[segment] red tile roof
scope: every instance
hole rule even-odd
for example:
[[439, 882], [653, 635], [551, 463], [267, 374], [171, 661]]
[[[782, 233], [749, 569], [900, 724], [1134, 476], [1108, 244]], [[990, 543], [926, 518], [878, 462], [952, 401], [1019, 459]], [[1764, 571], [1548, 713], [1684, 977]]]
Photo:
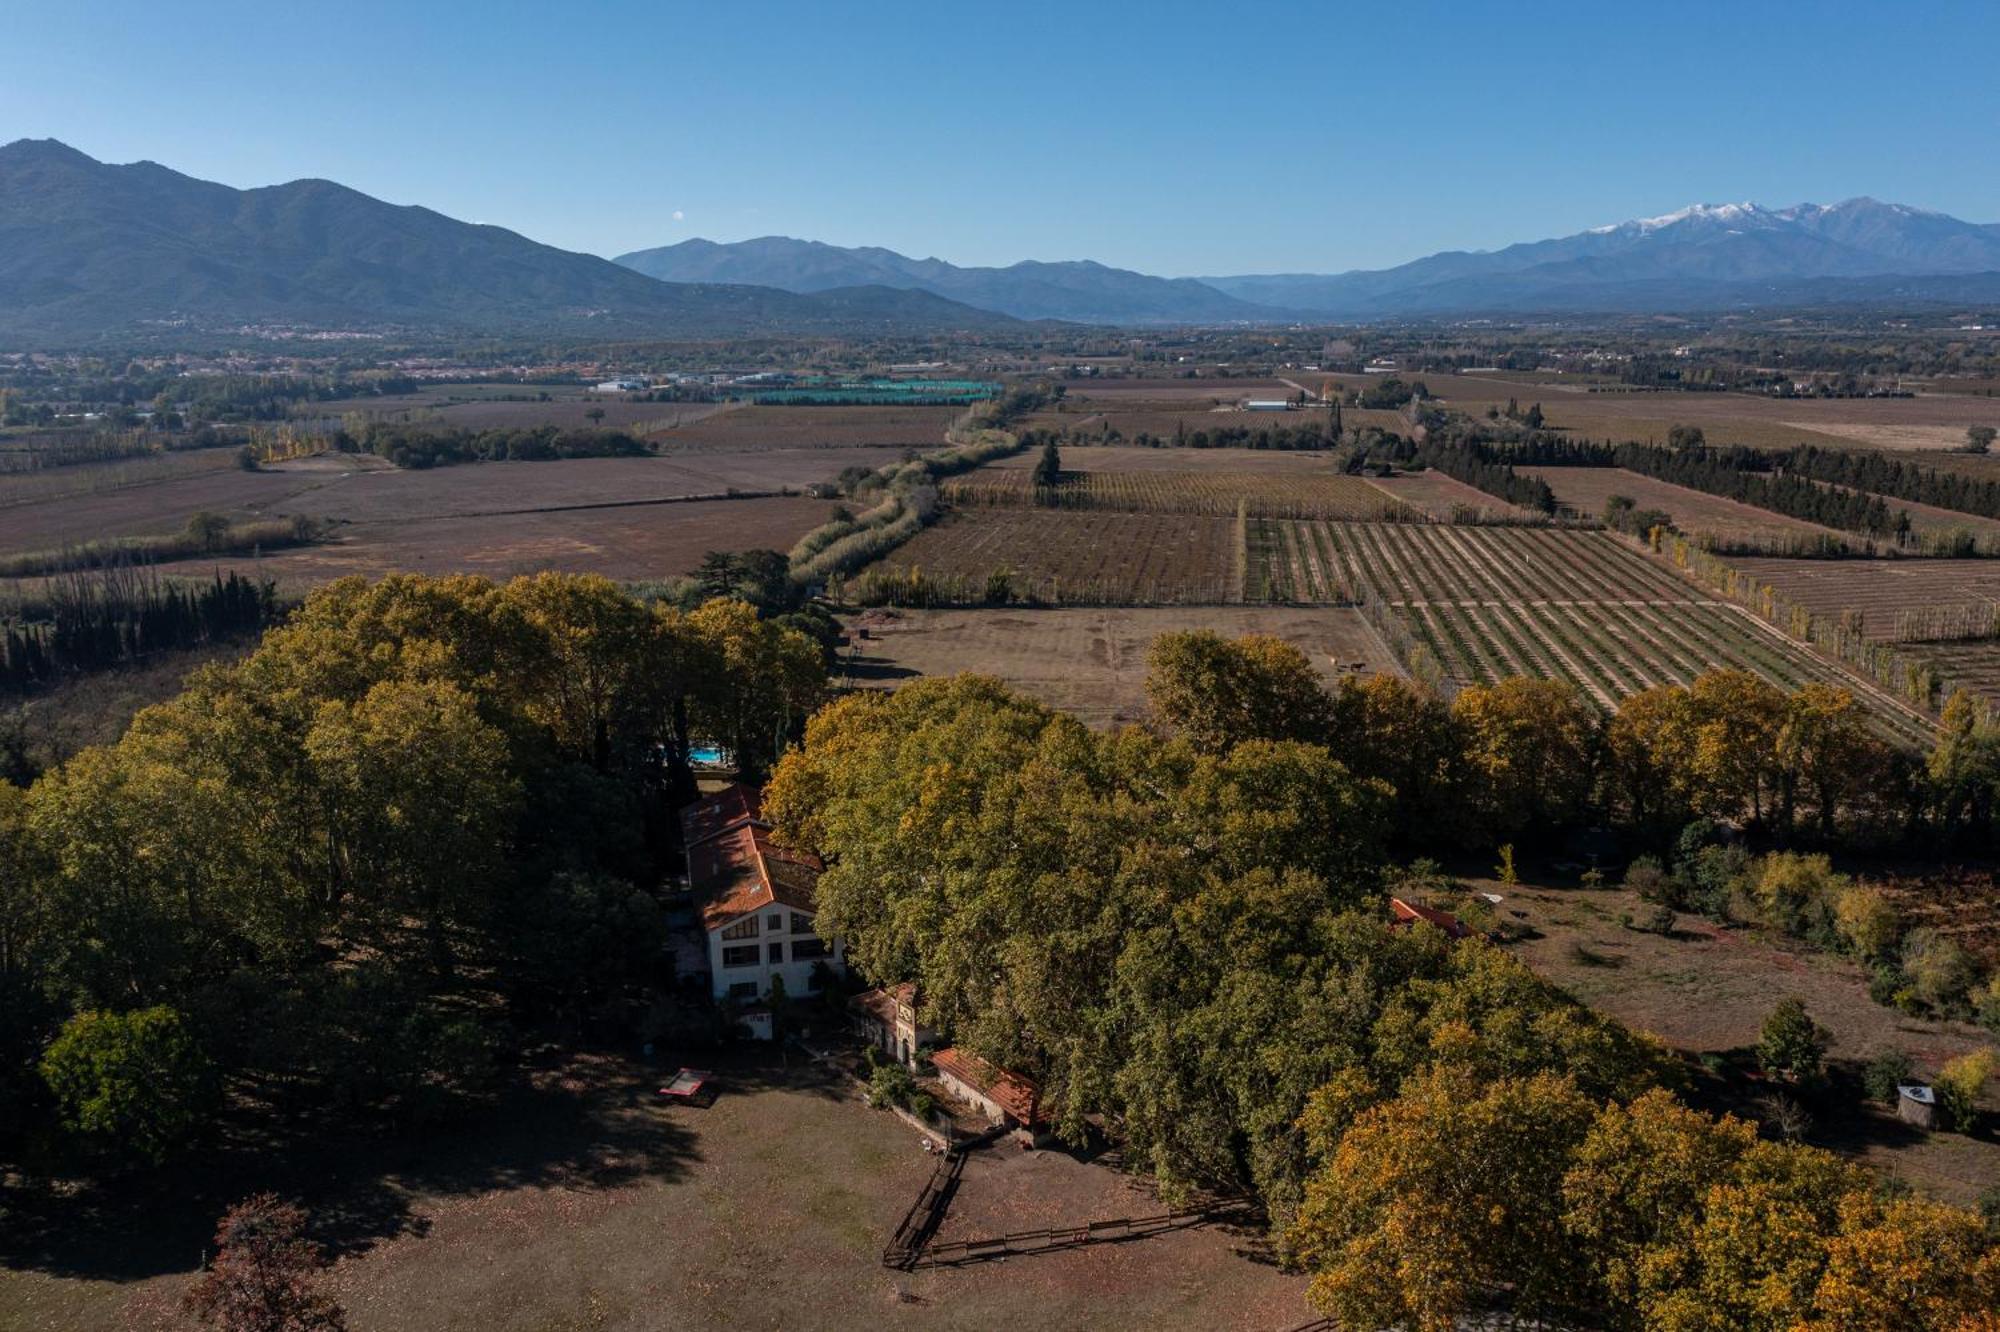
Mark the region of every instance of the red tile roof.
[[1044, 1122], [1039, 1110], [1039, 1092], [1034, 1082], [1018, 1074], [998, 1069], [983, 1058], [955, 1047], [932, 1052], [931, 1059], [940, 1072], [974, 1088], [992, 1100], [1007, 1116], [1021, 1124], [1033, 1127]]
[[684, 847], [689, 849], [722, 833], [744, 820], [761, 821], [761, 797], [758, 789], [741, 783], [733, 783], [721, 791], [702, 798], [683, 808], [680, 815]]
[[761, 796], [757, 788], [737, 783], [684, 808], [681, 817], [690, 886], [701, 905], [705, 926], [711, 928], [774, 903], [809, 914], [815, 912], [814, 887], [823, 866], [818, 857], [778, 847], [770, 836], [770, 826], [761, 820]]
[[1450, 913], [1419, 904], [1413, 904], [1392, 896], [1388, 902], [1395, 924], [1407, 926], [1420, 921], [1430, 924], [1443, 931], [1453, 939], [1469, 938], [1473, 931], [1458, 918]]
[[885, 1027], [893, 1027], [896, 1019], [896, 1002], [888, 992], [878, 987], [867, 990], [851, 997], [849, 1001], [849, 1007], [865, 1014]]

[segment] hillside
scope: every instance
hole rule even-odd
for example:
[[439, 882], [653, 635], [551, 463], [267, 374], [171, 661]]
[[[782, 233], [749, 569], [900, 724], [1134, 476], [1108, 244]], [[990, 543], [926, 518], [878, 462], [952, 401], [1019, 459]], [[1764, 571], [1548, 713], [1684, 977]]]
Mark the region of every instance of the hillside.
[[619, 336], [712, 336], [775, 331], [924, 331], [996, 327], [1014, 321], [929, 295], [866, 286], [815, 296], [749, 286], [662, 283], [600, 258], [554, 249], [499, 227], [461, 222], [422, 207], [392, 205], [330, 181], [312, 180], [245, 190], [193, 179], [152, 162], [107, 165], [54, 140], [22, 140], [0, 148], [0, 336], [73, 341], [260, 325], [312, 330], [562, 331]]
[[1089, 261], [1025, 261], [1004, 267], [961, 267], [936, 258], [915, 259], [881, 247], [848, 248], [776, 235], [727, 244], [701, 239], [620, 255], [616, 263], [664, 281], [748, 283], [806, 294], [860, 283], [917, 290], [1024, 319], [1055, 319], [1112, 324], [1152, 324], [1262, 322], [1287, 319], [1288, 313], [1240, 300], [1193, 279], [1156, 277]]

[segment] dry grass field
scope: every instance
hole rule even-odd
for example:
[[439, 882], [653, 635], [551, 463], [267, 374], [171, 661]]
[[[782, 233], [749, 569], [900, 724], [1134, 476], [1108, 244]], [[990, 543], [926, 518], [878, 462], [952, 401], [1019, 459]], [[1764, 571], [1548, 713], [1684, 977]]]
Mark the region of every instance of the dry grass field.
[[1329, 683], [1352, 671], [1397, 673], [1401, 669], [1369, 625], [1353, 610], [1334, 608], [1305, 610], [1241, 607], [1105, 608], [874, 611], [849, 624], [852, 653], [846, 664], [848, 683], [861, 687], [891, 687], [909, 677], [972, 672], [991, 675], [1096, 727], [1141, 722], [1149, 716], [1143, 689], [1147, 651], [1160, 633], [1205, 628], [1232, 638], [1253, 633], [1277, 636], [1303, 650]]
[[[1725, 1052], [1755, 1045], [1764, 1016], [1783, 998], [1798, 997], [1833, 1037], [1830, 1057], [1851, 1067], [1886, 1049], [1902, 1050], [1932, 1074], [1947, 1059], [1991, 1042], [1991, 1036], [1969, 1025], [1909, 1017], [1870, 1001], [1862, 969], [1846, 960], [1747, 930], [1721, 928], [1697, 917], [1682, 915], [1671, 936], [1634, 931], [1618, 923], [1622, 915], [1641, 915], [1645, 905], [1624, 889], [1506, 885], [1480, 880], [1474, 886], [1503, 895], [1502, 914], [1531, 927], [1535, 937], [1512, 947], [1533, 967], [1593, 1007], [1690, 1053]], [[2000, 1174], [2000, 1142], [1946, 1133], [1922, 1134], [1899, 1123], [1886, 1108], [1851, 1111], [1842, 1104], [1809, 1137], [1950, 1201], [1970, 1205]]]
[[1203, 377], [1190, 379], [1171, 378], [1090, 380], [1069, 382], [1065, 399], [1074, 406], [1079, 403], [1102, 406], [1143, 401], [1236, 403], [1245, 398], [1284, 398], [1298, 391], [1289, 381], [1274, 378], [1244, 379]]
[[1229, 518], [1131, 513], [991, 508], [950, 514], [871, 567], [889, 567], [981, 583], [998, 570], [1009, 573], [1018, 596], [1023, 591], [1049, 603], [1116, 604], [1221, 603], [1240, 599], [1240, 543], [1235, 521]]
[[[632, 401], [607, 394], [603, 397], [559, 398], [546, 402], [476, 401], [448, 406], [435, 414], [441, 424], [474, 429], [556, 426], [567, 429], [602, 428], [653, 427], [648, 433], [657, 433], [658, 429], [704, 419], [728, 409], [730, 404]], [[601, 420], [592, 421], [592, 411], [603, 412]]]
[[1519, 473], [1547, 481], [1559, 502], [1587, 517], [1600, 517], [1613, 494], [1630, 498], [1641, 508], [1665, 510], [1683, 531], [1741, 540], [1797, 535], [1839, 537], [1835, 530], [1722, 497], [1711, 495], [1618, 468], [1570, 467], [1517, 468]]
[[872, 445], [930, 448], [942, 446], [944, 431], [964, 409], [938, 406], [739, 406], [650, 435], [653, 445], [667, 451], [723, 452], [771, 448], [838, 448]]
[[1844, 610], [1859, 611], [1870, 637], [1891, 637], [1899, 612], [1915, 607], [1960, 605], [2000, 600], [2000, 560], [1883, 559], [1879, 560], [1797, 560], [1773, 558], [1731, 558], [1729, 564], [1775, 587], [1782, 598], [1805, 606], [1818, 615], [1837, 616]]
[[[663, 1107], [652, 1094], [660, 1072], [617, 1058], [581, 1057], [530, 1073], [489, 1112], [425, 1138], [306, 1141], [282, 1165], [212, 1152], [198, 1175], [109, 1199], [0, 1196], [10, 1221], [0, 1232], [0, 1327], [30, 1329], [179, 1327], [176, 1304], [226, 1204], [263, 1187], [302, 1198], [339, 1260], [328, 1279], [355, 1332], [548, 1332], [552, 1329], [964, 1329], [1019, 1325], [1088, 1329], [1172, 1325], [1262, 1332], [1307, 1320], [1302, 1281], [1261, 1260], [1256, 1238], [1216, 1225], [994, 1263], [902, 1273], [883, 1269], [879, 1252], [935, 1163], [900, 1119], [865, 1107], [848, 1084], [793, 1055], [708, 1055], [698, 1061], [721, 1072], [725, 1089], [711, 1108]], [[940, 1235], [944, 1240], [1160, 1211], [1159, 1200], [1117, 1170], [1062, 1154], [999, 1147], [972, 1155]]]

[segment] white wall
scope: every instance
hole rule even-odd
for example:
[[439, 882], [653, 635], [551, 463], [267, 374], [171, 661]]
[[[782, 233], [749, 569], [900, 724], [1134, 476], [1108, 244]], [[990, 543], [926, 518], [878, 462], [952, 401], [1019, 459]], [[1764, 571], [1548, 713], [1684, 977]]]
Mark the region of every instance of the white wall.
[[[782, 977], [787, 996], [798, 999], [811, 993], [811, 979], [817, 960], [837, 970], [844, 969], [844, 950], [837, 940], [823, 959], [793, 960], [793, 941], [819, 937], [808, 929], [795, 933], [791, 927], [792, 915], [810, 916], [776, 905], [760, 909], [756, 914], [760, 925], [755, 938], [723, 940], [723, 930], [741, 919], [708, 930], [708, 960], [711, 972], [713, 996], [719, 1000], [730, 997], [733, 984], [755, 982], [759, 999], [770, 995], [772, 977]], [[757, 950], [757, 963], [745, 966], [724, 966], [724, 949], [754, 946]], [[770, 945], [782, 944], [784, 961], [775, 964], [770, 961]], [[781, 917], [778, 929], [773, 929], [771, 917]]]

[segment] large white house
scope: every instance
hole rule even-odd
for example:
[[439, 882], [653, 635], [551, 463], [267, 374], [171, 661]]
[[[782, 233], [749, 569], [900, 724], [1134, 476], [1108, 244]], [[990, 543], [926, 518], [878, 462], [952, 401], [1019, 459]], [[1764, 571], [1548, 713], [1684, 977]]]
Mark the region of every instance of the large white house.
[[690, 880], [705, 931], [713, 997], [748, 1004], [769, 997], [774, 980], [781, 980], [784, 992], [794, 998], [817, 992], [819, 966], [845, 968], [841, 944], [823, 938], [814, 930], [814, 885], [823, 866], [815, 856], [780, 848], [771, 840], [756, 790], [738, 784], [687, 807], [681, 814]]

